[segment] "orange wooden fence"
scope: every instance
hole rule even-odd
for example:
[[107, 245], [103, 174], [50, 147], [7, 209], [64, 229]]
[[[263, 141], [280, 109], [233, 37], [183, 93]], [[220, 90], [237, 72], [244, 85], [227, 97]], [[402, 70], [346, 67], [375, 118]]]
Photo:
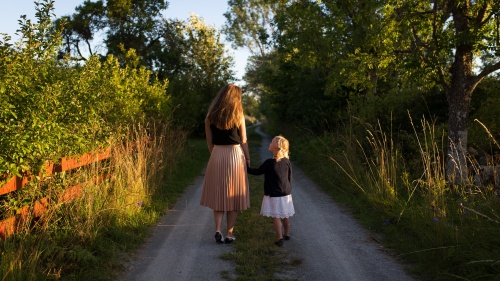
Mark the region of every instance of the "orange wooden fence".
[[[28, 217], [30, 209], [32, 209], [32, 216], [35, 218], [39, 217], [49, 209], [49, 201], [47, 196], [36, 201], [30, 206], [24, 206], [20, 208], [17, 215], [0, 220], [0, 239], [4, 239], [15, 233], [18, 225], [25, 221]], [[45, 176], [50, 176], [59, 172], [67, 171], [91, 164], [109, 158], [111, 153], [111, 149], [106, 150], [98, 153], [89, 153], [79, 156], [74, 156], [62, 158], [60, 165], [49, 162], [45, 164]], [[10, 179], [4, 185], [0, 187], [0, 196], [23, 188], [30, 180], [30, 176], [25, 175], [21, 177], [15, 176]], [[58, 203], [64, 203], [72, 200], [78, 197], [82, 194], [83, 188], [87, 183], [82, 183], [67, 188], [58, 195]], [[107, 175], [102, 175], [96, 180], [99, 182], [103, 180]]]

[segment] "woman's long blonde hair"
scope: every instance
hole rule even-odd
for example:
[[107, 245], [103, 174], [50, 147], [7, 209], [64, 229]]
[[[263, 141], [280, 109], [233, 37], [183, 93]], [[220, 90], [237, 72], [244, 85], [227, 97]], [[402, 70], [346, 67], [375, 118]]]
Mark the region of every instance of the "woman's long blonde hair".
[[289, 158], [289, 141], [285, 138], [283, 136], [279, 135], [274, 138], [276, 140], [276, 144], [279, 149], [279, 150], [275, 158], [278, 163], [282, 158]]
[[206, 118], [209, 122], [209, 123], [214, 125], [219, 129], [227, 130], [239, 126], [243, 117], [242, 98], [242, 89], [234, 84], [228, 84], [222, 88], [212, 102], [207, 113]]

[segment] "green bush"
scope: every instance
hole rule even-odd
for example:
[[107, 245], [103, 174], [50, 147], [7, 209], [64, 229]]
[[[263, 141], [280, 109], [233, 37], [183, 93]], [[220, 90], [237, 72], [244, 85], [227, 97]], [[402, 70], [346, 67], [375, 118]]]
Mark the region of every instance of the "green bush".
[[25, 19], [21, 23], [21, 38], [14, 45], [6, 35], [0, 43], [0, 176], [17, 175], [26, 172], [37, 174], [46, 160], [56, 161], [63, 156], [78, 154], [106, 146], [111, 136], [117, 136], [125, 126], [148, 115], [163, 118], [169, 117], [170, 111], [169, 97], [165, 94], [167, 83], [156, 80], [151, 81], [151, 72], [145, 69], [136, 67], [137, 58], [133, 50], [127, 53], [129, 64], [122, 67], [116, 58], [110, 56], [103, 63], [96, 57], [92, 57], [82, 65], [77, 65], [72, 61], [59, 58], [57, 52], [61, 46], [60, 31], [53, 31], [50, 19], [51, 3], [37, 7], [38, 24], [34, 24]]

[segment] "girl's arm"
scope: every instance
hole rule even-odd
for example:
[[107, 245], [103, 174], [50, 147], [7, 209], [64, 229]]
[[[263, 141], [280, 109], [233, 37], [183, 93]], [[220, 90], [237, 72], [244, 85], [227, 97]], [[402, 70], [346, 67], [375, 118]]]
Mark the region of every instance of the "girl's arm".
[[247, 167], [247, 171], [249, 174], [256, 175], [260, 175], [265, 174], [267, 165], [265, 164], [269, 161], [266, 160], [265, 162], [261, 164], [259, 168], [251, 168], [248, 164]]
[[207, 118], [206, 120], [205, 118], [205, 128], [206, 140], [209, 151], [211, 154], [214, 144], [213, 146], [212, 132], [210, 128], [210, 123]]

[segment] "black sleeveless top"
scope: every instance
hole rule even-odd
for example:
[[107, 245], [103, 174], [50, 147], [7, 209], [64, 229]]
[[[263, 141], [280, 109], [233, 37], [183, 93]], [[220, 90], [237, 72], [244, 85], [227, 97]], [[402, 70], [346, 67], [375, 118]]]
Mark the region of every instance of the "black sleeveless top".
[[241, 137], [239, 134], [238, 128], [234, 127], [231, 129], [227, 130], [223, 130], [216, 128], [216, 126], [212, 124], [210, 124], [210, 128], [212, 133], [212, 141], [214, 145], [230, 145], [241, 144]]

